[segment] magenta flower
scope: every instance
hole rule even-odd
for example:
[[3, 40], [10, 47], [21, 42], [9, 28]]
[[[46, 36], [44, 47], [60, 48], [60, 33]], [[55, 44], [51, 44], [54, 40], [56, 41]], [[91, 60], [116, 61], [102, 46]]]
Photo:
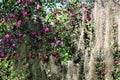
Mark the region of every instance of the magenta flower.
[[2, 42], [2, 39], [0, 37], [0, 42]]
[[36, 35], [36, 32], [34, 31], [31, 32], [32, 35]]
[[50, 44], [52, 47], [55, 43], [54, 42], [50, 42]]
[[82, 9], [84, 12], [88, 11], [86, 7], [84, 6], [82, 6]]
[[25, 0], [22, 0], [23, 3]]
[[82, 20], [83, 22], [87, 20], [87, 18], [84, 14], [82, 17]]
[[16, 55], [15, 54], [14, 50], [13, 52], [12, 50], [12, 56]]
[[10, 38], [10, 34], [6, 34], [5, 37], [6, 39]]
[[27, 12], [25, 11], [24, 11], [21, 13], [25, 16], [27, 16]]
[[56, 11], [53, 11], [53, 15], [54, 13], [55, 15], [58, 14], [58, 11], [54, 10]]
[[52, 54], [54, 57], [57, 53], [55, 49], [52, 53]]
[[58, 40], [57, 39], [56, 44], [60, 44], [60, 42], [62, 41]]
[[2, 58], [3, 57], [5, 56], [4, 52], [0, 54]]
[[4, 21], [2, 20], [4, 19], [0, 18], [0, 22]]
[[47, 27], [45, 27], [45, 31], [48, 32], [49, 32], [49, 28]]
[[8, 17], [7, 22], [10, 22], [10, 18], [9, 19]]
[[27, 4], [25, 4], [21, 7], [26, 8], [27, 6]]
[[34, 55], [31, 53], [30, 52], [29, 57], [32, 57]]
[[54, 59], [56, 61], [60, 60], [58, 59], [60, 58], [55, 56]]
[[29, 0], [30, 3], [32, 3], [32, 0]]
[[17, 21], [18, 26], [20, 26], [22, 23], [22, 21], [20, 20]]
[[16, 54], [17, 57], [20, 57], [20, 54]]
[[18, 0], [17, 3], [19, 4], [21, 1], [22, 0]]
[[6, 49], [9, 49], [11, 47], [8, 45], [7, 44]]
[[13, 46], [15, 49], [16, 45], [17, 44], [12, 44], [12, 48]]
[[40, 4], [37, 4], [36, 8], [38, 11], [41, 7]]

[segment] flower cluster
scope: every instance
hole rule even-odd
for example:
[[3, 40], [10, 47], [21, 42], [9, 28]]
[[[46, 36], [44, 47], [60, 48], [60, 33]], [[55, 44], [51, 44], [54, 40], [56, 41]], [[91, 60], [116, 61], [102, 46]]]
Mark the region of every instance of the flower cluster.
[[[0, 22], [2, 22], [2, 28], [7, 28], [3, 30], [5, 30], [0, 37], [0, 57], [3, 58], [7, 57], [9, 56], [10, 58], [15, 57], [20, 57], [24, 55], [25, 58], [29, 57], [31, 59], [37, 58], [39, 60], [43, 60], [44, 62], [48, 62], [49, 60], [49, 56], [52, 55], [54, 60], [57, 61], [64, 59], [65, 57], [64, 58], [65, 53], [72, 53], [72, 51], [71, 51], [74, 46], [69, 44], [71, 44], [72, 41], [70, 36], [69, 38], [65, 35], [68, 35], [69, 36], [71, 32], [72, 28], [70, 28], [71, 30], [69, 31], [67, 31], [67, 27], [61, 27], [66, 24], [67, 26], [67, 21], [69, 19], [69, 15], [68, 17], [69, 11], [64, 13], [66, 13], [66, 16], [65, 18], [63, 12], [65, 11], [60, 12], [60, 10], [56, 8], [56, 9], [50, 11], [50, 15], [49, 16], [49, 13], [46, 14], [44, 5], [42, 6], [43, 5], [39, 2], [33, 2], [33, 0], [27, 0], [29, 1], [22, 0], [18, 0], [17, 3], [17, 7], [11, 12], [3, 11], [2, 16], [0, 19]], [[76, 14], [70, 13], [70, 17], [74, 17], [75, 15]], [[48, 18], [52, 21], [46, 21], [46, 20]], [[50, 24], [53, 23], [54, 23], [54, 25]], [[65, 22], [66, 22], [65, 24], [62, 23]], [[50, 16], [51, 15], [52, 15], [52, 17]], [[17, 8], [19, 7], [19, 9]]]

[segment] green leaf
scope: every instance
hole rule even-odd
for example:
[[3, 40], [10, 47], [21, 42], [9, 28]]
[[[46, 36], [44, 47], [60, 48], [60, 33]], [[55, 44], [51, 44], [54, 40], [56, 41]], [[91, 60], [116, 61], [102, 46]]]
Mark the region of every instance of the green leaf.
[[64, 65], [67, 63], [64, 61], [62, 61], [61, 64]]
[[68, 53], [65, 53], [65, 56], [68, 56]]

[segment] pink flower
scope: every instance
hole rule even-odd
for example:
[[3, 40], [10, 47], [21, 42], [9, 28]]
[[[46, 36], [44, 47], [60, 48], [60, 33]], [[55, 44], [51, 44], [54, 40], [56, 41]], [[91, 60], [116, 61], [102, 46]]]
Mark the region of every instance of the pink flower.
[[117, 5], [117, 3], [113, 3], [114, 7], [118, 6]]
[[30, 52], [29, 57], [32, 57], [34, 55], [31, 53]]
[[9, 19], [8, 17], [7, 22], [10, 22], [10, 18]]
[[59, 59], [59, 58], [55, 56], [54, 59], [56, 61], [60, 60]]
[[15, 49], [16, 45], [17, 44], [12, 44], [12, 48], [13, 46]]
[[24, 11], [21, 13], [25, 16], [27, 16], [27, 12], [25, 11]]
[[10, 34], [6, 34], [5, 37], [6, 39], [10, 38]]
[[2, 58], [3, 57], [6, 55], [3, 53], [0, 54]]
[[43, 58], [40, 54], [38, 57], [39, 60], [42, 60]]
[[20, 20], [17, 21], [18, 26], [20, 26], [22, 23], [22, 21]]
[[16, 54], [17, 57], [20, 57], [20, 54]]
[[7, 44], [6, 49], [9, 49], [11, 47], [8, 45]]
[[15, 18], [15, 15], [11, 13], [10, 16], [11, 18]]
[[15, 54], [14, 50], [13, 52], [12, 50], [12, 56], [16, 55]]
[[27, 4], [25, 4], [21, 7], [26, 8], [27, 6]]
[[70, 17], [73, 17], [75, 15], [72, 13], [70, 13]]
[[18, 37], [22, 37], [22, 33], [20, 33], [19, 32]]
[[47, 26], [45, 29], [46, 32], [49, 32], [49, 28]]
[[19, 4], [21, 1], [22, 0], [18, 0], [17, 3]]
[[4, 21], [2, 20], [4, 19], [0, 18], [0, 22]]
[[58, 40], [57, 39], [56, 44], [60, 44], [60, 42], [62, 41]]
[[54, 57], [57, 53], [55, 49], [52, 53], [52, 54]]
[[54, 42], [50, 42], [50, 44], [52, 47], [55, 43]]
[[32, 0], [29, 0], [30, 3], [32, 3]]
[[90, 19], [93, 19], [93, 15], [91, 13], [89, 16]]
[[41, 7], [40, 4], [37, 4], [36, 8], [38, 11]]
[[2, 42], [2, 39], [0, 37], [0, 42]]
[[32, 35], [36, 35], [36, 32], [34, 31], [31, 32]]
[[55, 15], [58, 14], [58, 11], [54, 10], [56, 11], [53, 11], [53, 15], [54, 13]]
[[82, 9], [84, 12], [88, 11], [86, 7], [84, 6], [82, 6]]
[[82, 20], [83, 22], [87, 20], [87, 18], [84, 14], [82, 17]]

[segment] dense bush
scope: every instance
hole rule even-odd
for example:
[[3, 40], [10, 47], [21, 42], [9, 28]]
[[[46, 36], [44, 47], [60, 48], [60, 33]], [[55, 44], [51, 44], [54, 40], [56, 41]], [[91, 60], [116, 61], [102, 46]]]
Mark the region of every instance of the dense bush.
[[[32, 1], [34, 0], [3, 0], [3, 1], [0, 5], [1, 9], [0, 10], [0, 63], [0, 76], [2, 80], [15, 80], [19, 79], [26, 80], [62, 80], [60, 79], [66, 80], [67, 68], [66, 69], [68, 60], [72, 60], [73, 61], [75, 65], [79, 64], [81, 69], [80, 70], [80, 74], [82, 75], [80, 79], [82, 79], [86, 76], [83, 70], [84, 64], [84, 54], [87, 49], [92, 49], [91, 44], [94, 45], [90, 42], [96, 42], [94, 41], [95, 37], [95, 26], [93, 18], [92, 10], [94, 6], [93, 2], [89, 3], [83, 3], [76, 0], [75, 0], [68, 2], [63, 1], [53, 2], [41, 2], [38, 0]], [[120, 76], [119, 75], [119, 67], [120, 69], [119, 61], [120, 55], [116, 48], [117, 46], [117, 42], [113, 42], [113, 54], [116, 64], [114, 64], [114, 69], [113, 76], [114, 76], [116, 80], [119, 80]], [[95, 60], [99, 63], [95, 65], [96, 67], [96, 72], [95, 77], [99, 79], [100, 80], [104, 79], [105, 72], [104, 71], [105, 67], [104, 63], [100, 64], [101, 62], [99, 58]], [[112, 25], [113, 27], [113, 35], [116, 35], [115, 31], [117, 26]], [[93, 37], [92, 40], [90, 35], [93, 33]], [[85, 43], [81, 44], [79, 43], [80, 41]], [[82, 37], [82, 29], [84, 34]], [[89, 50], [89, 54], [91, 50]]]

